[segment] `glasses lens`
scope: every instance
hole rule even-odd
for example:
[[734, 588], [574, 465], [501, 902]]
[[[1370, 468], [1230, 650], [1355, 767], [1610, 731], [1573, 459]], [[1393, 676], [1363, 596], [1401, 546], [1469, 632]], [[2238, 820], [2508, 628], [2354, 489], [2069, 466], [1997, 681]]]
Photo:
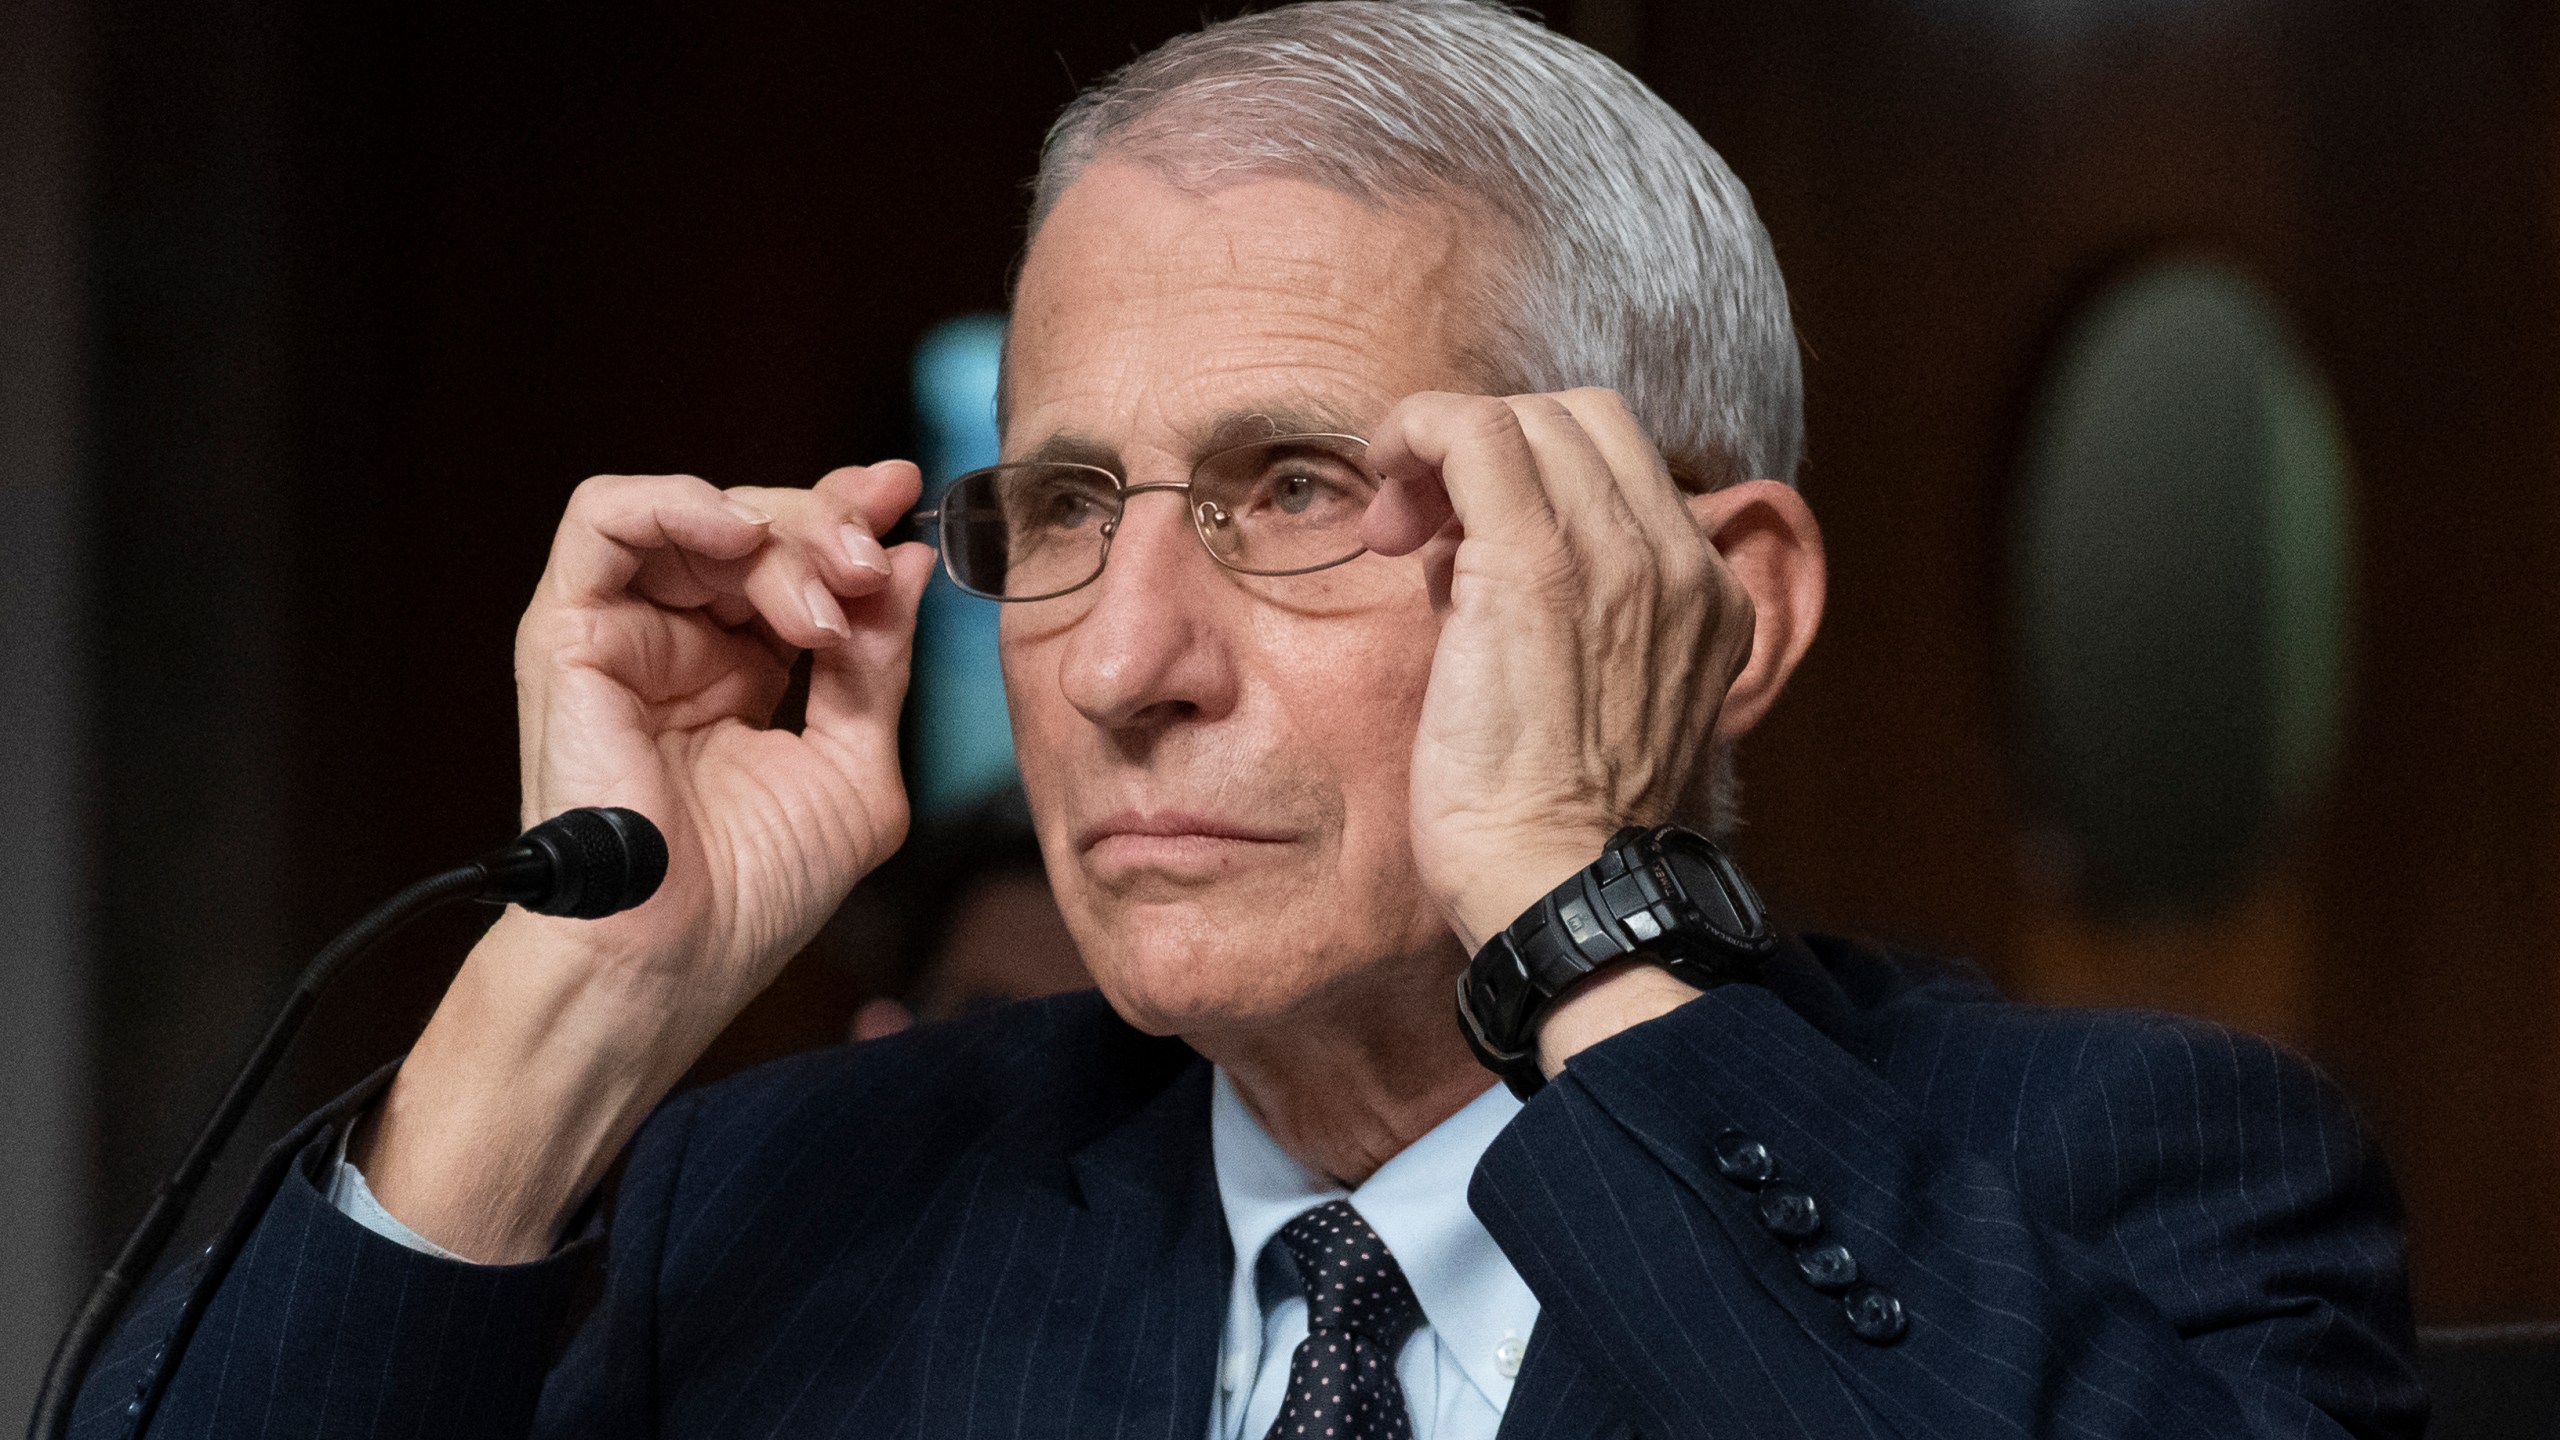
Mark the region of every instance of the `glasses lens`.
[[1219, 452], [1205, 460], [1193, 478], [1190, 499], [1198, 531], [1223, 563], [1249, 573], [1284, 574], [1328, 567], [1360, 554], [1359, 524], [1379, 485], [1366, 464], [1364, 442], [1349, 436], [1303, 435], [1278, 437]]
[[1121, 509], [1117, 484], [1107, 471], [1072, 465], [1024, 464], [994, 467], [958, 478], [942, 500], [942, 553], [954, 579], [972, 592], [1008, 599], [1038, 598], [1076, 587], [1100, 572], [1110, 524]]

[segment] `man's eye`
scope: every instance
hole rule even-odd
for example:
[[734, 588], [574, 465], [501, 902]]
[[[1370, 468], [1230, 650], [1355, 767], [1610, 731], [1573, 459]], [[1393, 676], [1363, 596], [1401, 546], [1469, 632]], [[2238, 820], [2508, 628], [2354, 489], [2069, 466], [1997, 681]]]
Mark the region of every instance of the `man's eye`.
[[1053, 529], [1073, 529], [1080, 528], [1099, 513], [1099, 509], [1090, 496], [1074, 491], [1059, 491], [1052, 495], [1040, 518], [1045, 527]]
[[1294, 467], [1270, 471], [1257, 487], [1248, 510], [1275, 514], [1317, 523], [1335, 521], [1355, 513], [1365, 505], [1365, 489], [1325, 474], [1313, 467]]

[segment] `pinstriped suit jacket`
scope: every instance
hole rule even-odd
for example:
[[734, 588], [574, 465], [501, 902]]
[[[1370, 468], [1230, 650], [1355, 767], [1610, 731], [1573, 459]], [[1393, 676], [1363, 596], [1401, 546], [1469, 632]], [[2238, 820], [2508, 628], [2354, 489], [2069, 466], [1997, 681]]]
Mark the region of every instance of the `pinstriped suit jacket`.
[[[2394, 1196], [2378, 1156], [2329, 1084], [2266, 1042], [2179, 1018], [2010, 1006], [1968, 971], [1819, 939], [1789, 945], [1760, 986], [1731, 986], [1587, 1051], [1519, 1116], [1483, 1160], [1468, 1197], [1544, 1306], [1501, 1434], [1509, 1440], [1683, 1437], [2414, 1436], [2421, 1424]], [[1230, 1255], [1208, 1154], [1208, 1067], [1178, 1042], [1140, 1036], [1087, 994], [1015, 1007], [956, 1026], [796, 1058], [670, 1101], [642, 1132], [611, 1202], [560, 1255], [528, 1267], [473, 1268], [413, 1253], [343, 1218], [321, 1196], [319, 1168], [362, 1090], [289, 1136], [215, 1253], [172, 1271], [128, 1321], [83, 1391], [78, 1434], [167, 1436], [1107, 1436], [1194, 1440], [1205, 1435]], [[1893, 1344], [1860, 1339], [1837, 1298], [1814, 1290], [1714, 1154], [1728, 1128], [1762, 1141], [1909, 1322]]]

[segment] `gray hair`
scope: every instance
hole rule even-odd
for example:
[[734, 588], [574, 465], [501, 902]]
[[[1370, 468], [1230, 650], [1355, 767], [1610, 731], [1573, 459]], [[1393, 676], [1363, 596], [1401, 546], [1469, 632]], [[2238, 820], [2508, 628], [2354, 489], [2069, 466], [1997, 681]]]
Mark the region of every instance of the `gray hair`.
[[1104, 152], [1141, 163], [1188, 189], [1266, 175], [1301, 179], [1378, 204], [1433, 200], [1489, 209], [1507, 242], [1490, 315], [1489, 381], [1521, 393], [1600, 385], [1617, 391], [1691, 489], [1757, 476], [1793, 482], [1802, 450], [1802, 378], [1786, 294], [1770, 242], [1740, 181], [1680, 115], [1616, 63], [1518, 13], [1484, 0], [1312, 0], [1215, 24], [1144, 55], [1071, 103], [1049, 132], [1035, 185], [1034, 231], [1075, 178]]

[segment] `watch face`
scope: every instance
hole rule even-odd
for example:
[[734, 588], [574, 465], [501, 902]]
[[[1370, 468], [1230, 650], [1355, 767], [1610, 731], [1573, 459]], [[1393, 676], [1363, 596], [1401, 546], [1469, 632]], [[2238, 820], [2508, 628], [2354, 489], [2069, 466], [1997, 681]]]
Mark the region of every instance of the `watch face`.
[[1738, 913], [1706, 842], [1677, 831], [1663, 837], [1661, 846], [1663, 858], [1682, 892], [1704, 917], [1708, 926], [1722, 935], [1745, 939], [1758, 928], [1754, 921]]

